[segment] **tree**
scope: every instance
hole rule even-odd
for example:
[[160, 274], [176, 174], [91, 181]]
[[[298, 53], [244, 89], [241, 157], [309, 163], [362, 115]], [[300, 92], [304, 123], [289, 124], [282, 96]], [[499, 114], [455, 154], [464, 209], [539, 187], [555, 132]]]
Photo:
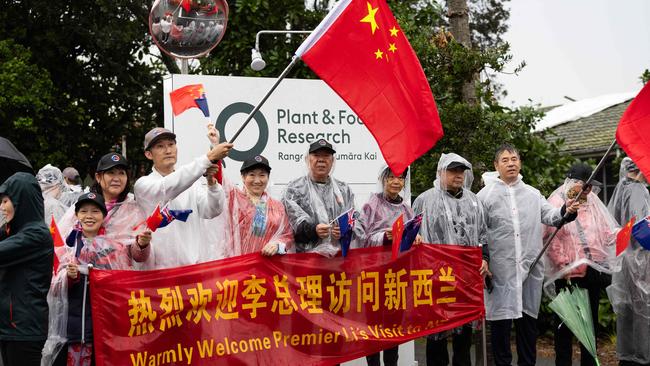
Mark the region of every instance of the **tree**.
[[[31, 52], [30, 62], [50, 76], [52, 97], [47, 102], [47, 113], [38, 114], [25, 109], [24, 114], [33, 120], [33, 129], [27, 134], [17, 130], [13, 137], [14, 142], [31, 159], [35, 169], [49, 162], [62, 166], [74, 164], [83, 171], [89, 165], [94, 165], [95, 158], [105, 153], [125, 135], [130, 147], [141, 147], [144, 130], [161, 121], [161, 80], [164, 68], [159, 60], [152, 56], [147, 26], [138, 17], [142, 10], [148, 8], [148, 1], [106, 0], [75, 2], [55, 2], [38, 0], [26, 2], [10, 2], [4, 5], [0, 17], [2, 34]], [[2, 119], [3, 126], [16, 126], [17, 119]], [[16, 84], [16, 88], [25, 88], [28, 84]]]
[[[73, 164], [82, 170], [126, 136], [130, 160], [143, 160], [141, 152], [142, 136], [152, 125], [162, 125], [162, 77], [168, 72], [176, 72], [177, 67], [173, 59], [159, 53], [152, 44], [147, 25], [150, 2], [126, 0], [91, 0], [80, 2], [57, 2], [33, 0], [29, 2], [7, 2], [0, 14], [0, 29], [9, 49], [0, 61], [0, 70], [11, 70], [8, 55], [14, 55], [31, 71], [23, 72], [12, 88], [4, 88], [4, 96], [22, 95], [22, 105], [28, 106], [29, 96], [38, 95], [42, 103], [33, 103], [29, 108], [7, 103], [0, 104], [3, 131], [14, 131], [9, 135], [38, 168], [48, 162], [63, 166]], [[446, 134], [437, 147], [415, 163], [413, 172], [414, 192], [418, 193], [430, 187], [435, 174], [435, 164], [440, 152], [453, 151], [460, 153], [475, 164], [478, 174], [492, 167], [492, 151], [502, 141], [512, 141], [521, 149], [526, 179], [544, 190], [556, 179], [566, 163], [558, 154], [558, 144], [546, 144], [540, 135], [531, 134], [531, 129], [540, 114], [531, 108], [511, 109], [500, 106], [498, 102], [499, 88], [488, 78], [476, 82], [476, 105], [469, 105], [463, 101], [463, 82], [489, 69], [499, 73], [511, 58], [501, 37], [507, 28], [505, 24], [508, 14], [502, 2], [494, 0], [470, 0], [468, 4], [472, 47], [463, 47], [445, 31], [448, 21], [444, 8], [435, 0], [388, 0], [390, 5], [419, 57], [438, 103]], [[262, 72], [255, 72], [248, 67], [256, 32], [262, 29], [313, 29], [322, 19], [332, 2], [327, 0], [239, 0], [232, 2], [228, 29], [222, 42], [208, 57], [201, 59], [196, 72], [225, 75], [277, 76], [286, 65], [304, 36], [266, 36], [261, 39], [261, 47], [268, 65]], [[300, 63], [289, 77], [314, 78], [314, 74]]]

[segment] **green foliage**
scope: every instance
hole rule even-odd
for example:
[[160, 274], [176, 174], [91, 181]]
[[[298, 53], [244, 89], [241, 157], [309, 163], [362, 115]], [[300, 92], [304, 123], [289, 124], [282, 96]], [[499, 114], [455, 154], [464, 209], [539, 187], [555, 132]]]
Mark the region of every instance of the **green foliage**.
[[650, 71], [649, 69], [645, 69], [640, 78], [644, 85], [650, 81]]
[[[1, 45], [0, 74], [0, 113], [3, 135], [9, 137], [33, 162], [37, 168], [48, 162], [61, 166], [73, 164], [82, 171], [126, 136], [130, 160], [144, 160], [140, 149], [143, 133], [154, 125], [162, 125], [162, 77], [168, 71], [174, 72], [178, 68], [169, 57], [161, 56], [152, 45], [147, 26], [150, 1], [132, 0], [95, 0], [68, 2], [33, 0], [8, 2], [0, 14], [0, 29], [6, 42]], [[477, 84], [478, 105], [468, 105], [462, 101], [461, 86], [476, 75], [502, 71], [511, 58], [502, 37], [507, 27], [508, 12], [503, 2], [494, 0], [469, 0], [470, 24], [475, 49], [467, 49], [456, 43], [443, 28], [447, 23], [445, 6], [434, 0], [388, 0], [390, 5], [419, 57], [436, 98], [446, 134], [435, 148], [415, 163], [413, 172], [414, 192], [418, 193], [430, 187], [435, 175], [439, 153], [450, 151], [460, 153], [474, 164], [476, 175], [492, 168], [492, 151], [503, 142], [511, 142], [521, 149], [525, 180], [548, 193], [564, 172], [569, 160], [558, 155], [559, 143], [545, 143], [542, 134], [532, 134], [531, 129], [541, 114], [532, 107], [509, 109], [499, 105], [500, 88], [487, 76]], [[261, 48], [268, 65], [261, 73], [250, 69], [250, 50], [254, 47], [255, 35], [261, 29], [313, 29], [324, 16], [331, 1], [259, 0], [238, 0], [231, 8], [227, 32], [220, 45], [192, 71], [208, 74], [275, 77], [283, 70], [304, 36], [266, 35], [261, 38]], [[313, 78], [314, 74], [300, 63], [288, 77]]]
[[522, 174], [527, 182], [538, 188], [546, 195], [550, 194], [561, 180], [572, 160], [570, 157], [561, 155], [559, 151], [563, 141], [549, 142], [544, 139], [546, 133], [532, 133], [533, 128], [542, 116], [540, 111], [530, 106], [513, 109], [501, 106], [495, 94], [497, 89], [489, 79], [479, 82], [476, 87], [480, 103], [476, 105], [467, 104], [462, 98], [462, 85], [466, 82], [472, 80], [472, 76], [488, 69], [500, 72], [510, 60], [507, 44], [482, 51], [466, 48], [454, 41], [452, 36], [442, 29], [435, 34], [415, 34], [413, 44], [419, 46], [419, 53], [427, 56], [419, 58], [430, 81], [433, 93], [436, 97], [445, 135], [431, 151], [416, 161], [413, 170], [413, 192], [419, 193], [431, 187], [431, 183], [436, 175], [437, 161], [441, 153], [456, 152], [474, 164], [475, 189], [479, 188], [481, 182], [480, 175], [486, 171], [493, 170], [493, 157], [495, 149], [504, 142], [513, 143], [520, 151], [523, 165]]
[[[212, 52], [210, 56], [202, 60], [198, 71], [205, 74], [247, 76], [277, 77], [288, 64], [292, 55], [305, 38], [305, 35], [296, 34], [289, 36], [283, 34], [273, 35], [266, 34], [260, 37], [260, 49], [267, 64], [266, 68], [258, 72], [250, 69], [251, 55], [251, 50], [255, 45], [256, 32], [263, 30], [310, 30], [316, 27], [327, 13], [322, 4], [318, 1], [312, 10], [306, 9], [304, 2], [293, 0], [238, 0], [234, 9], [230, 12], [227, 32], [219, 46]], [[291, 72], [288, 77], [299, 78], [313, 78], [317, 77], [303, 64], [299, 63]]]
[[[141, 147], [144, 130], [161, 122], [161, 81], [163, 69], [159, 60], [151, 57], [148, 30], [144, 19], [148, 14], [149, 1], [109, 0], [58, 2], [37, 0], [28, 2], [9, 2], [0, 14], [0, 29], [4, 38], [31, 51], [30, 63], [40, 71], [23, 74], [24, 80], [15, 83], [12, 93], [20, 95], [33, 95], [47, 105], [47, 113], [39, 112], [39, 106], [22, 110], [23, 115], [12, 119], [2, 119], [3, 128], [6, 124], [17, 125], [18, 129], [3, 129], [3, 136], [9, 137], [29, 158], [36, 169], [49, 162], [63, 167], [73, 164], [83, 172], [98, 156], [108, 152], [111, 146], [121, 142], [121, 136], [126, 135], [130, 147]], [[28, 80], [50, 77], [46, 94], [30, 90], [46, 86]], [[134, 148], [130, 157], [143, 155]], [[3, 58], [1, 68], [10, 67]], [[0, 106], [3, 113], [7, 110]]]

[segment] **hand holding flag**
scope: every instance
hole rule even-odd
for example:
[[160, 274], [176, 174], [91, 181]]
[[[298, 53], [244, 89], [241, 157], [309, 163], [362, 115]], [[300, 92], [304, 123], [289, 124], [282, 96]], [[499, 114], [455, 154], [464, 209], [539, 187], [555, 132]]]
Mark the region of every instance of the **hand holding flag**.
[[[219, 144], [220, 135], [219, 132], [214, 125], [210, 123], [211, 124], [207, 124], [208, 132], [207, 136], [211, 144], [211, 148]], [[222, 160], [218, 160], [216, 164], [217, 164], [217, 171], [213, 176], [219, 184], [223, 184], [223, 171], [222, 173], [223, 167]]]
[[152, 214], [143, 221], [134, 227], [133, 230], [135, 230], [141, 226], [141, 225], [146, 223], [147, 227], [153, 232], [154, 232], [159, 228], [165, 227], [175, 220], [186, 222], [189, 215], [193, 212], [191, 209], [185, 210], [171, 210], [166, 207], [161, 209], [159, 204], [157, 205]]

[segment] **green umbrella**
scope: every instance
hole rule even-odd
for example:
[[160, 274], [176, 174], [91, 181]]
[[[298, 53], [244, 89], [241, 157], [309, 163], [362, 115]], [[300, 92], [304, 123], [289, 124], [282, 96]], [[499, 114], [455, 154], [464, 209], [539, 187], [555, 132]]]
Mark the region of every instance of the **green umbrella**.
[[574, 287], [571, 291], [566, 288], [562, 289], [555, 299], [548, 305], [562, 320], [594, 358], [598, 366], [600, 365], [596, 352], [596, 341], [594, 327], [587, 290], [578, 287]]

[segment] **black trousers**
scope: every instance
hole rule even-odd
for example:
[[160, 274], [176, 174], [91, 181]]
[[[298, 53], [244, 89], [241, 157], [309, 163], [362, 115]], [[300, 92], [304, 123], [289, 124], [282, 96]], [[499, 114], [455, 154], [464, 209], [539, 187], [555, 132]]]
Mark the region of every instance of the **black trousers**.
[[650, 366], [650, 363], [646, 364], [641, 364], [636, 362], [630, 361], [620, 360], [619, 362], [619, 366]]
[[[517, 364], [520, 366], [533, 366], [536, 362], [536, 341], [538, 333], [536, 319], [524, 313], [522, 318], [514, 319], [514, 323], [516, 335], [516, 344], [518, 357]], [[513, 319], [505, 319], [507, 320], [490, 321], [491, 331], [491, 337], [493, 353], [496, 366], [510, 366], [512, 362], [512, 356], [510, 344], [510, 337]]]
[[[395, 346], [395, 347], [383, 350], [383, 356], [384, 366], [397, 366], [398, 358], [398, 352], [399, 346]], [[380, 366], [380, 352], [373, 354], [366, 357], [367, 362], [368, 366]]]
[[[453, 352], [452, 361], [452, 366], [471, 366], [471, 356], [470, 351], [472, 343], [472, 329], [470, 325], [462, 326], [462, 332], [456, 335], [452, 335], [452, 348]], [[426, 356], [427, 366], [445, 366], [449, 365], [449, 357], [447, 343], [448, 345], [447, 338], [438, 340], [427, 338], [426, 349]]]
[[[596, 331], [598, 324], [598, 309], [601, 289], [606, 288], [611, 282], [611, 276], [597, 271], [589, 266], [584, 277], [571, 279], [572, 284], [587, 290], [589, 299], [593, 325]], [[565, 326], [557, 315], [553, 315], [557, 325], [554, 336], [554, 345], [556, 356], [556, 366], [570, 366], [572, 363], [572, 349], [573, 333]], [[595, 366], [596, 364], [594, 359], [584, 346], [580, 342], [581, 354], [581, 366]], [[565, 279], [555, 280], [556, 291], [569, 286]]]
[[41, 362], [41, 354], [45, 341], [0, 341], [0, 352], [2, 356], [3, 366], [40, 366]]

